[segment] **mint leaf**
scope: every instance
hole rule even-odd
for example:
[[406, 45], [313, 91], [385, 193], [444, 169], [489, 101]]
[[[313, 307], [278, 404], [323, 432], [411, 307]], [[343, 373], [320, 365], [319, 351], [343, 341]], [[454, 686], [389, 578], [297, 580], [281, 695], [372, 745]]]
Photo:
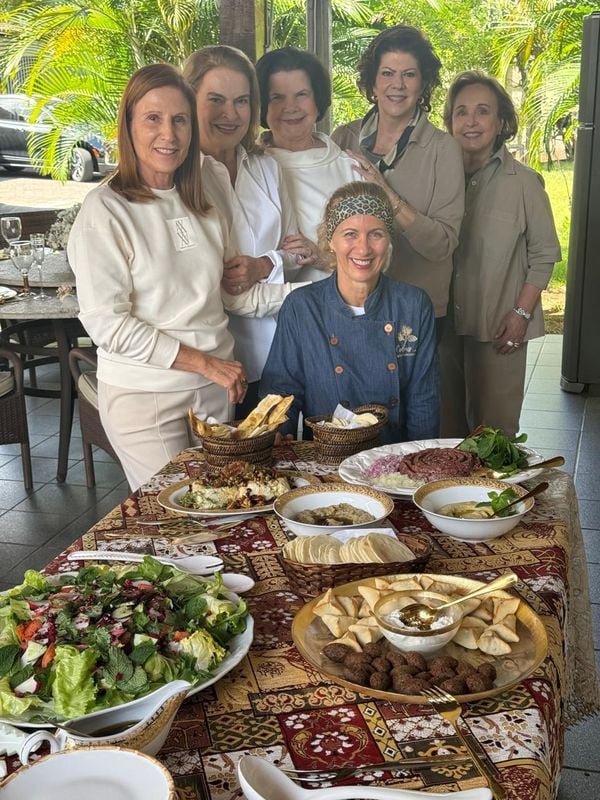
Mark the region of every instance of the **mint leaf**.
[[0, 647], [0, 677], [3, 677], [8, 674], [15, 664], [21, 652], [20, 646], [12, 644]]
[[147, 675], [142, 666], [136, 666], [130, 677], [127, 680], [123, 679], [117, 681], [116, 685], [118, 689], [124, 692], [132, 694], [138, 694], [147, 687], [148, 681]]
[[135, 665], [143, 665], [156, 651], [156, 646], [153, 642], [145, 641], [134, 647], [131, 653], [130, 658]]
[[134, 666], [132, 662], [125, 653], [122, 648], [111, 648], [108, 653], [108, 663], [105, 670], [109, 677], [118, 685], [123, 681], [128, 681], [132, 676], [134, 672]]

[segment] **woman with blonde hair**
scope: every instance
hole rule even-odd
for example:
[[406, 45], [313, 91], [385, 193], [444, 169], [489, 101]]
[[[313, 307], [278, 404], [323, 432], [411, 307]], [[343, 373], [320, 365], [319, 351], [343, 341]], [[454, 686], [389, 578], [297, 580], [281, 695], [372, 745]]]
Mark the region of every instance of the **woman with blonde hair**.
[[510, 437], [517, 434], [525, 384], [527, 341], [543, 334], [544, 326], [540, 297], [561, 254], [550, 206], [541, 175], [512, 158], [505, 144], [517, 134], [518, 120], [511, 98], [497, 80], [476, 70], [459, 74], [449, 89], [444, 112], [445, 125], [462, 149], [466, 186], [466, 211], [454, 260], [455, 265], [448, 325], [440, 346], [442, 381], [442, 435], [462, 437], [481, 424], [503, 429]]
[[293, 394], [295, 399], [282, 433], [295, 433], [299, 411], [306, 416], [331, 414], [339, 402], [349, 408], [369, 403], [383, 404], [388, 410], [389, 422], [381, 438], [386, 442], [433, 438], [439, 434], [439, 384], [433, 307], [425, 292], [416, 287], [389, 279], [383, 272], [390, 260], [394, 212], [384, 190], [376, 184], [353, 182], [336, 190], [327, 204], [319, 235], [319, 243], [325, 258], [334, 271], [328, 279], [297, 290], [282, 304], [277, 330], [263, 374], [260, 390], [261, 395], [272, 393]]
[[[299, 264], [294, 253], [284, 250], [285, 237], [297, 235], [296, 218], [277, 162], [256, 145], [260, 104], [258, 85], [253, 65], [242, 51], [226, 45], [204, 47], [190, 56], [184, 67], [184, 75], [195, 91], [202, 158], [203, 190], [208, 201], [223, 214], [231, 231], [232, 245], [237, 253], [225, 265], [223, 285], [231, 293], [247, 290], [258, 281], [264, 282], [266, 291], [298, 276]], [[249, 381], [248, 394], [237, 410], [237, 415], [242, 418], [257, 404], [258, 384], [276, 327], [276, 316], [248, 319], [231, 315], [230, 330], [235, 340], [235, 357], [245, 364]]]
[[186, 418], [188, 408], [224, 421], [230, 418], [231, 404], [243, 400], [248, 383], [244, 365], [233, 358], [233, 342], [224, 308], [247, 315], [275, 312], [291, 287], [282, 285], [267, 295], [261, 283], [237, 297], [222, 292], [223, 261], [230, 250], [225, 222], [203, 199], [194, 93], [176, 68], [163, 63], [142, 67], [129, 80], [121, 101], [118, 123], [119, 165], [109, 180], [88, 194], [70, 233], [68, 252], [76, 277], [81, 320], [98, 347], [98, 393], [100, 416], [109, 439], [119, 457], [132, 489], [138, 488], [175, 455], [190, 444]]

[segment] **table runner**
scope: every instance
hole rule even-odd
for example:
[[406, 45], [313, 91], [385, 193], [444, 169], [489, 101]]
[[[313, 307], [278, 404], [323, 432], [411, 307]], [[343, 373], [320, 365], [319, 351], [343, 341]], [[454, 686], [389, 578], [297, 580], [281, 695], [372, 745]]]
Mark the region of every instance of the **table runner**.
[[[291, 535], [282, 528], [274, 514], [242, 521], [226, 536], [212, 543], [178, 548], [179, 553], [219, 553], [230, 570], [248, 572], [257, 582], [246, 598], [255, 622], [255, 638], [249, 654], [230, 674], [183, 705], [160, 756], [175, 777], [182, 800], [227, 800], [241, 796], [235, 770], [240, 756], [250, 751], [282, 765], [310, 768], [396, 760], [409, 756], [458, 752], [461, 747], [451, 728], [431, 707], [380, 701], [331, 682], [302, 658], [291, 641], [291, 622], [305, 602], [289, 583], [277, 553]], [[572, 479], [557, 469], [547, 473], [551, 486], [522, 524], [500, 539], [485, 543], [463, 543], [434, 532], [408, 498], [397, 500], [391, 520], [398, 531], [428, 530], [436, 545], [425, 571], [456, 574], [487, 581], [510, 568], [520, 577], [519, 593], [543, 619], [549, 638], [549, 653], [539, 670], [516, 687], [496, 697], [463, 706], [471, 741], [497, 768], [509, 800], [550, 800], [556, 796], [562, 759], [564, 727], [598, 711], [600, 704], [594, 664], [586, 565]], [[165, 486], [203, 471], [202, 451], [190, 448], [80, 538], [68, 549], [106, 549], [156, 553], [175, 552], [167, 536], [156, 532], [160, 529], [137, 526], [137, 521], [170, 517], [157, 503], [156, 494]], [[470, 762], [438, 767], [415, 772], [369, 773], [350, 781], [367, 785], [375, 782], [408, 788], [448, 791], [484, 785]], [[308, 472], [325, 480], [334, 480], [335, 469], [315, 463], [312, 444], [297, 442], [277, 448], [277, 467]], [[51, 572], [73, 569], [63, 553], [48, 566]], [[175, 521], [178, 535], [198, 527], [188, 518]]]

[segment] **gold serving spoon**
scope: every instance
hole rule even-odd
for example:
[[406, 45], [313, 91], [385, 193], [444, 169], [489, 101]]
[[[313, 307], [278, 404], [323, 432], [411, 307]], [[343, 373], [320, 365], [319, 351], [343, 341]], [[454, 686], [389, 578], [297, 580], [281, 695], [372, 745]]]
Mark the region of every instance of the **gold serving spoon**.
[[407, 627], [427, 630], [444, 609], [461, 603], [466, 600], [515, 585], [519, 578], [513, 573], [508, 573], [481, 587], [458, 598], [440, 605], [434, 608], [418, 603], [410, 604], [397, 612], [402, 623]]

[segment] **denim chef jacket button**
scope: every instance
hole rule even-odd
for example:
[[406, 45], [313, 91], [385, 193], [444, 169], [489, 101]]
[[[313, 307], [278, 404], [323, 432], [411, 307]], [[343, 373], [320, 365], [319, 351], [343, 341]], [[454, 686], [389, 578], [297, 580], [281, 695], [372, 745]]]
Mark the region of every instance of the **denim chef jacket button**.
[[397, 364], [393, 362], [389, 362], [387, 365], [387, 367], [388, 371], [393, 372], [397, 369]]
[[337, 337], [333, 335], [332, 335], [329, 340], [329, 343], [333, 346], [337, 345], [339, 341]]
[[344, 367], [339, 365], [338, 364], [335, 368], [335, 373], [339, 375], [343, 374], [344, 372]]
[[388, 322], [384, 326], [384, 330], [387, 334], [391, 334], [393, 331], [393, 324]]
[[398, 404], [398, 398], [394, 397], [392, 397], [389, 402], [389, 406], [392, 408], [396, 407]]

